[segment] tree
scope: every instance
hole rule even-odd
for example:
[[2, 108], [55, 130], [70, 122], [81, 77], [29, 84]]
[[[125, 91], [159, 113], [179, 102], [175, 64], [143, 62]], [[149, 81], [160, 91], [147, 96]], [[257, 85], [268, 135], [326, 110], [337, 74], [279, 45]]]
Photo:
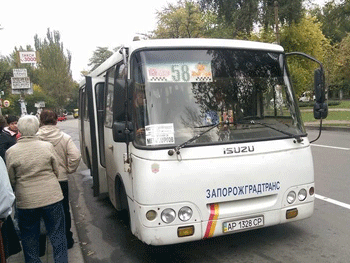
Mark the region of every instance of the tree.
[[[317, 22], [316, 17], [306, 16], [298, 23], [293, 23], [289, 26], [283, 27], [281, 31], [281, 44], [284, 48], [286, 52], [291, 52], [296, 51], [303, 52], [312, 56], [322, 62], [327, 61], [327, 57], [330, 53], [331, 47], [329, 40], [323, 35], [321, 28], [321, 24]], [[288, 64], [291, 72], [293, 84], [297, 94], [298, 95], [307, 90], [313, 90], [313, 71], [318, 65], [310, 60], [292, 56], [292, 57], [288, 58]]]
[[200, 11], [199, 5], [192, 1], [186, 1], [179, 1], [176, 5], [170, 4], [161, 11], [157, 11], [158, 25], [154, 33], [154, 38], [196, 38], [204, 36], [203, 30], [204, 28], [204, 24], [202, 20], [203, 16]]
[[333, 65], [330, 81], [332, 87], [335, 91], [337, 89], [350, 90], [350, 34], [343, 38], [341, 42], [335, 47], [334, 54], [332, 61], [333, 62], [332, 67]]
[[114, 53], [107, 48], [109, 47], [97, 47], [97, 49], [93, 52], [93, 56], [89, 59], [89, 64], [87, 65], [92, 67], [91, 70], [92, 71], [94, 70], [110, 57], [110, 56]]
[[[255, 27], [261, 25], [266, 32], [275, 26], [275, 21], [274, 4], [277, 0], [200, 0], [200, 3], [203, 10], [212, 10], [216, 12], [222, 23], [232, 28], [231, 38], [236, 38], [240, 36], [245, 36], [245, 38], [249, 38]], [[303, 16], [303, 8], [302, 4], [303, 0], [279, 0], [277, 1], [279, 9], [278, 16], [281, 25], [289, 25], [292, 23], [298, 23]]]
[[70, 67], [71, 65], [71, 54], [67, 49], [67, 56], [63, 47], [63, 43], [61, 43], [60, 34], [57, 30], [52, 32], [48, 29], [46, 37], [44, 40], [39, 39], [38, 35], [34, 36], [36, 50], [40, 53], [40, 59], [37, 70], [38, 82], [39, 85], [48, 96], [54, 99], [53, 106], [57, 111], [62, 110], [65, 106], [71, 95], [71, 92], [74, 87], [74, 81], [73, 81]]
[[291, 25], [292, 23], [296, 23], [300, 22], [303, 17], [304, 10], [302, 4], [304, 0], [292, 0], [294, 1], [286, 0], [261, 0], [261, 5], [262, 7], [260, 11], [260, 22], [265, 30], [267, 30], [270, 28], [274, 28], [275, 24], [275, 1], [278, 5], [278, 19], [281, 25]]
[[45, 107], [49, 108], [53, 108], [55, 104], [55, 102], [54, 98], [50, 97], [43, 89], [43, 88], [36, 84], [33, 84], [33, 94], [25, 96], [25, 100], [27, 103], [27, 111], [29, 114], [31, 113], [35, 114], [37, 112], [37, 108], [35, 107], [35, 103], [37, 103], [41, 101], [44, 101], [45, 103]]
[[11, 79], [13, 76], [13, 69], [22, 68], [26, 68], [29, 79], [30, 77], [31, 82], [35, 82], [36, 79], [35, 68], [32, 67], [31, 64], [20, 64], [19, 59], [18, 52], [23, 51], [33, 51], [33, 48], [29, 45], [24, 48], [21, 45], [19, 48], [15, 47], [14, 51], [8, 56], [4, 56], [0, 58], [0, 91], [4, 91], [4, 95], [2, 98], [10, 101], [10, 107], [1, 109], [3, 114], [11, 114], [20, 115], [20, 110], [18, 106], [18, 102], [20, 95], [16, 95], [12, 94]]
[[338, 1], [332, 0], [325, 5], [322, 9], [316, 9], [317, 17], [322, 24], [322, 30], [326, 37], [331, 39], [332, 43], [339, 43], [347, 34], [350, 30], [350, 0], [343, 0], [341, 3], [337, 4]]
[[200, 3], [203, 10], [211, 10], [215, 12], [218, 16], [223, 24], [232, 28], [231, 38], [235, 38], [240, 34], [250, 35], [254, 27], [254, 24], [258, 22], [259, 0], [200, 0]]

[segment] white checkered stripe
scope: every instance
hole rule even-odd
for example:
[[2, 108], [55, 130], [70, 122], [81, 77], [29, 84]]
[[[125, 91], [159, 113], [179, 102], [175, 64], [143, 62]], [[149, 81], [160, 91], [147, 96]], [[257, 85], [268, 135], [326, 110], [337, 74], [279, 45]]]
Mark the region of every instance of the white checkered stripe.
[[212, 82], [212, 77], [196, 77], [196, 81], [199, 82]]
[[150, 81], [155, 82], [166, 82], [167, 80], [167, 78], [165, 77], [151, 77]]

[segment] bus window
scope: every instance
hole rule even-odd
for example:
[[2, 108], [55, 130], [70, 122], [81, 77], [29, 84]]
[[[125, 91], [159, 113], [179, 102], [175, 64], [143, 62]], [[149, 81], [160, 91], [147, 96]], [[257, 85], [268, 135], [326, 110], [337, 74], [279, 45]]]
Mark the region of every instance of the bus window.
[[114, 90], [114, 81], [115, 69], [114, 67], [110, 69], [107, 74], [106, 89], [105, 111], [105, 126], [111, 128], [113, 123], [113, 110]]

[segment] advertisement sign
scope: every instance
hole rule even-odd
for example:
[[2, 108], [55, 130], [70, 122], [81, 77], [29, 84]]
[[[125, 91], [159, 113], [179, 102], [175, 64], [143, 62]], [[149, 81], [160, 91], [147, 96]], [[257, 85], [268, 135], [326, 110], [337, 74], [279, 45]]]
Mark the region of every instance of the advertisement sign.
[[37, 63], [37, 59], [36, 52], [34, 51], [20, 51], [19, 54], [20, 63]]
[[11, 77], [11, 82], [12, 88], [13, 90], [24, 89], [30, 89], [31, 87], [30, 78], [28, 77], [22, 77], [18, 78], [14, 77]]
[[27, 73], [27, 69], [13, 69], [13, 77], [18, 78], [26, 77], [28, 76]]

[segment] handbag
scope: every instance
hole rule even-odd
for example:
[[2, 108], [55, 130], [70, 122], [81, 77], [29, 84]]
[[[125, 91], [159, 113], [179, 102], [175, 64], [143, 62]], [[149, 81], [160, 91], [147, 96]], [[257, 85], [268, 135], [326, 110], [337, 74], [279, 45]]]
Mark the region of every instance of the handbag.
[[11, 216], [8, 216], [6, 220], [2, 223], [1, 232], [4, 250], [4, 254], [6, 259], [11, 256], [18, 253], [22, 250], [19, 238], [15, 229]]

